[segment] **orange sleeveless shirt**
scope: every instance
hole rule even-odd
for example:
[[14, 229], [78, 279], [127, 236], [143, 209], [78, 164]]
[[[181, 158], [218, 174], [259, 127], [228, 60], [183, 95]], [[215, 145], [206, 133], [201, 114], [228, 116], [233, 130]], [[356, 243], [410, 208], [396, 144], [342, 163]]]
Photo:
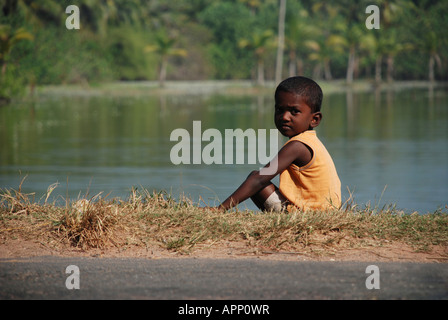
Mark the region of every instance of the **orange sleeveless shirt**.
[[[313, 152], [311, 161], [305, 167], [299, 167], [292, 164], [280, 174], [280, 179], [279, 190], [295, 207], [302, 210], [311, 209], [316, 209], [339, 208], [341, 205], [341, 183], [336, 170], [333, 160], [323, 144], [318, 138], [314, 130], [309, 130], [291, 138], [285, 145], [293, 141], [298, 141], [303, 143], [309, 147]], [[288, 208], [288, 211], [294, 210], [294, 208]]]

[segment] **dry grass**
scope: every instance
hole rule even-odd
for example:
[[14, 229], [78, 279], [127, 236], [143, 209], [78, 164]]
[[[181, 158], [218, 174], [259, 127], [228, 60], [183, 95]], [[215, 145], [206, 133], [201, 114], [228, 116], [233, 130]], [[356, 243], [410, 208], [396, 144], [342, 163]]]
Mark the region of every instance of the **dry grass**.
[[46, 195], [39, 201], [35, 201], [33, 194], [25, 194], [18, 190], [8, 190], [0, 192], [0, 241], [17, 238], [36, 239], [48, 245], [66, 245], [83, 249], [117, 247], [132, 245], [140, 246], [157, 245], [169, 250], [187, 252], [195, 249], [198, 244], [212, 244], [221, 241], [243, 241], [250, 247], [274, 251], [291, 251], [318, 248], [322, 250], [371, 246], [379, 246], [386, 241], [397, 241], [411, 245], [416, 250], [429, 250], [434, 245], [448, 246], [448, 216], [446, 212], [439, 211], [432, 214], [421, 215], [416, 213], [410, 215], [399, 212], [393, 207], [386, 207], [381, 209], [368, 207], [360, 208], [352, 204], [347, 204], [340, 210], [299, 212], [287, 214], [273, 213], [255, 213], [251, 211], [236, 211], [223, 213], [201, 209], [193, 205], [189, 199], [174, 200], [169, 194], [133, 190], [127, 200], [114, 199], [107, 200], [99, 195], [89, 199], [81, 199], [59, 206], [47, 202], [55, 186], [50, 186]]

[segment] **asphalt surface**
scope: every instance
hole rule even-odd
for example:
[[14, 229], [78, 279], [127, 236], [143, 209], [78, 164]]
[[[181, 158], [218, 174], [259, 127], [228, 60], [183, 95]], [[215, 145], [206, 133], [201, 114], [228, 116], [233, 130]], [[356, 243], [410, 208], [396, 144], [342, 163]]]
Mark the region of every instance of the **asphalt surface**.
[[[431, 300], [448, 299], [448, 264], [444, 263], [420, 264], [421, 263], [345, 262], [269, 261], [257, 259], [162, 259], [158, 260], [119, 258], [82, 258], [37, 257], [16, 259], [0, 259], [0, 300], [41, 300], [54, 299], [58, 300], [125, 299], [174, 300], [276, 300], [326, 299], [349, 300], [394, 299]], [[379, 289], [368, 289], [366, 283], [367, 278], [370, 284], [379, 285]], [[366, 272], [367, 267], [372, 265], [377, 266], [377, 272]], [[67, 266], [76, 266], [79, 272], [79, 278], [72, 269], [67, 270]], [[377, 277], [371, 282], [373, 276]]]

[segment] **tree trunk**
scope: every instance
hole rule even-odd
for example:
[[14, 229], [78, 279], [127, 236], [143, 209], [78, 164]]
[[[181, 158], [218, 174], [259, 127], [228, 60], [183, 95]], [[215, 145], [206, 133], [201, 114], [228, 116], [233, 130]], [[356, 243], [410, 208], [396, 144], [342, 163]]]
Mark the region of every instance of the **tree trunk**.
[[288, 73], [290, 77], [292, 77], [296, 75], [297, 73], [296, 54], [294, 50], [290, 50], [289, 55], [289, 62]]
[[380, 83], [382, 79], [382, 57], [381, 55], [377, 57], [375, 64], [375, 81], [376, 83]]
[[346, 80], [348, 84], [351, 84], [353, 81], [353, 77], [355, 65], [355, 47], [353, 44], [350, 48], [349, 53], [348, 65], [347, 69]]
[[165, 85], [166, 76], [167, 62], [168, 58], [166, 56], [162, 56], [161, 67], [160, 65], [159, 82], [159, 86], [163, 88]]
[[259, 58], [257, 64], [257, 84], [261, 86], [264, 85], [264, 66], [263, 59]]
[[321, 64], [322, 63], [318, 62], [313, 69], [313, 78], [316, 79], [320, 79], [321, 77], [321, 73], [322, 67], [321, 69]]
[[296, 75], [297, 73], [297, 71], [296, 64], [294, 60], [290, 60], [289, 62], [288, 73], [289, 77], [292, 77]]
[[285, 25], [286, 7], [286, 0], [280, 0], [279, 18], [278, 43], [276, 63], [275, 82], [278, 83], [282, 80], [283, 58], [284, 50]]
[[325, 59], [324, 62], [324, 70], [325, 80], [332, 80], [331, 68], [330, 65], [330, 59]]
[[360, 68], [360, 58], [359, 56], [355, 54], [354, 64], [353, 73], [353, 79], [355, 79], [359, 78]]
[[393, 80], [394, 61], [394, 56], [392, 55], [388, 55], [387, 60], [387, 80], [388, 82], [392, 82]]
[[298, 58], [297, 61], [297, 75], [303, 75], [304, 73], [304, 63], [302, 58]]
[[434, 56], [433, 54], [430, 55], [429, 64], [429, 81], [434, 82], [435, 78], [434, 67], [435, 63]]

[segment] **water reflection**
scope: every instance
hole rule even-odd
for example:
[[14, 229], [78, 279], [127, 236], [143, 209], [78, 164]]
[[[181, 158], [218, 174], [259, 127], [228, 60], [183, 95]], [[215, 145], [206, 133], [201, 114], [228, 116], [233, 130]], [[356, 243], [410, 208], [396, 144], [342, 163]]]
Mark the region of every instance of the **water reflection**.
[[[203, 130], [214, 127], [224, 134], [225, 129], [273, 129], [273, 96], [236, 96], [215, 94], [211, 95], [173, 95], [118, 98], [106, 97], [47, 97], [34, 102], [0, 108], [0, 188], [17, 188], [22, 176], [28, 175], [22, 190], [26, 192], [36, 192], [37, 197], [42, 196], [49, 185], [59, 181], [59, 196], [74, 198], [88, 193], [92, 196], [102, 191], [118, 197], [127, 197], [132, 187], [165, 190], [176, 196], [183, 193], [197, 201], [213, 203], [218, 199], [223, 200], [239, 185], [251, 170], [257, 169], [259, 165], [172, 165], [169, 152], [175, 143], [170, 141], [171, 132], [180, 127], [192, 132], [193, 121], [201, 120]], [[356, 202], [361, 205], [368, 203], [376, 205], [394, 204], [409, 211], [432, 212], [448, 203], [448, 98], [445, 91], [433, 88], [429, 90], [410, 89], [401, 91], [358, 93], [352, 91], [324, 96], [323, 120], [318, 129], [318, 134], [334, 158], [343, 186], [343, 193], [346, 200], [352, 192]], [[242, 207], [255, 208], [251, 203], [247, 202]]]

